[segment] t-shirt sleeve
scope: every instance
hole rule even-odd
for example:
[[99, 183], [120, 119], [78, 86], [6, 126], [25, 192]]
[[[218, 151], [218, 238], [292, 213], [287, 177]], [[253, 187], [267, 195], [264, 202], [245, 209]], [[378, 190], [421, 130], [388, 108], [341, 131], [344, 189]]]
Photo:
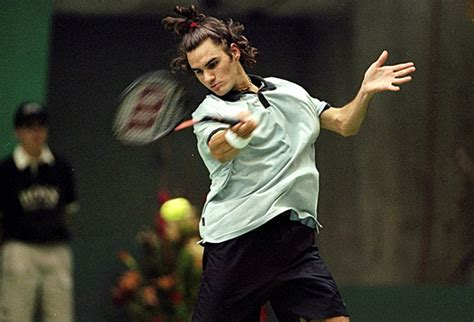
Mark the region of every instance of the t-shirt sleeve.
[[318, 116], [320, 116], [322, 112], [330, 108], [331, 106], [330, 104], [324, 101], [322, 101], [316, 98], [312, 97], [312, 101], [316, 109]]

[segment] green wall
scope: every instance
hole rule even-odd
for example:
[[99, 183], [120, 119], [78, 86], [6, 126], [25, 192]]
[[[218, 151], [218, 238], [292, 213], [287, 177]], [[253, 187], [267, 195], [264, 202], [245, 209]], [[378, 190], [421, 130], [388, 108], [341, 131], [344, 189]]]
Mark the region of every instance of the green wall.
[[46, 97], [50, 30], [53, 7], [53, 0], [2, 0], [0, 14], [0, 138], [0, 158], [12, 151], [15, 142], [12, 130], [12, 117], [17, 105], [21, 102], [27, 100], [37, 100], [43, 102]]

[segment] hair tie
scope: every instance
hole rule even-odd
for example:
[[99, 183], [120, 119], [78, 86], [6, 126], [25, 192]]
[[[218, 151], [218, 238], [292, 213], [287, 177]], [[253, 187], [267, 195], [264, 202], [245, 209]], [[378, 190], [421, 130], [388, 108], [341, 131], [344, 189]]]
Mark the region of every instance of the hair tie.
[[189, 24], [189, 28], [195, 28], [199, 26], [200, 25], [196, 22], [194, 21]]

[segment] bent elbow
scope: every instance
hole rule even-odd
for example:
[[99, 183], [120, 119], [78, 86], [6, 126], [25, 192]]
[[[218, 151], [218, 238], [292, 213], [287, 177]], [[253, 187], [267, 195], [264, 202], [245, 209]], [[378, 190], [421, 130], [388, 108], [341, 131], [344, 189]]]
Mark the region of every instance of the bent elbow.
[[359, 133], [359, 127], [342, 127], [339, 132], [342, 136], [347, 137], [353, 136]]

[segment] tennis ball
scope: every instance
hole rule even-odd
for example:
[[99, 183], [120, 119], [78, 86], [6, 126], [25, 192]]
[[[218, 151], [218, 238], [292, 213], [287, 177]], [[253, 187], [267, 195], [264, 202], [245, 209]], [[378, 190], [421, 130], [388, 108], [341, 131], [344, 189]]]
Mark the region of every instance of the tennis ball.
[[167, 201], [161, 206], [160, 211], [162, 218], [166, 221], [176, 221], [184, 219], [189, 216], [192, 210], [192, 206], [188, 200], [184, 198], [175, 198]]

